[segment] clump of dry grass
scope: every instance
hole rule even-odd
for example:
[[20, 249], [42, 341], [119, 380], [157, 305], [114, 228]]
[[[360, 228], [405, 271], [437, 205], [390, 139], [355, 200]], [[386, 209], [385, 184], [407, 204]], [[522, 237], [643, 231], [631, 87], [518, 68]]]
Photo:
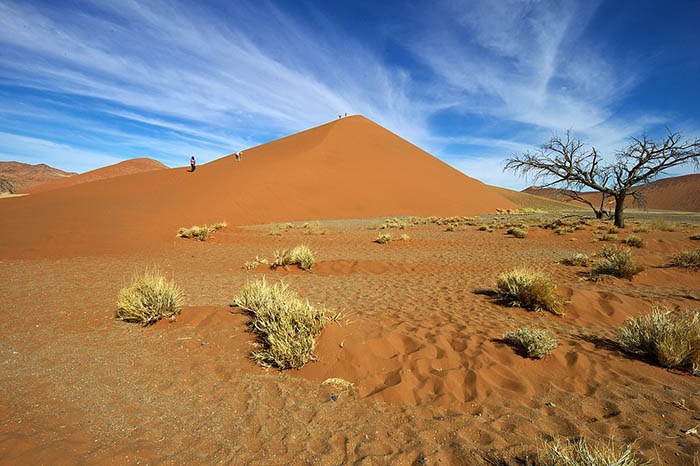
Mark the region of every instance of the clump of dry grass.
[[410, 236], [406, 234], [402, 234], [400, 238], [401, 241], [406, 241], [410, 240]]
[[665, 307], [661, 308], [655, 307], [651, 313], [626, 320], [618, 330], [616, 336], [616, 342], [623, 351], [648, 359], [665, 367], [687, 371], [694, 375], [700, 375], [700, 310], [672, 310]]
[[689, 239], [694, 240], [700, 240], [700, 233], [692, 235], [689, 238]]
[[507, 234], [509, 234], [517, 238], [521, 239], [526, 237], [527, 233], [526, 229], [516, 227], [512, 227], [507, 230]]
[[599, 241], [613, 241], [617, 239], [617, 235], [615, 234], [606, 233], [601, 235], [598, 238]]
[[503, 340], [532, 359], [541, 359], [555, 349], [558, 343], [556, 338], [544, 330], [540, 329], [519, 328], [514, 331], [508, 332], [503, 335]]
[[228, 225], [226, 221], [222, 221], [215, 224], [211, 226], [203, 225], [205, 226], [193, 226], [190, 228], [180, 228], [178, 232], [177, 237], [188, 238], [195, 238], [201, 241], [206, 241], [209, 235], [221, 229], [226, 227]]
[[570, 266], [579, 266], [586, 267], [590, 265], [592, 261], [588, 255], [581, 253], [577, 253], [569, 257], [562, 259], [561, 262], [562, 264]]
[[646, 243], [638, 236], [634, 235], [630, 235], [622, 242], [630, 246], [640, 248], [646, 247]]
[[485, 225], [481, 225], [478, 229], [478, 231], [490, 231], [490, 227], [489, 227]]
[[572, 441], [557, 439], [545, 442], [538, 450], [532, 466], [639, 466], [650, 465], [634, 449], [633, 444], [627, 444], [617, 445], [613, 439], [606, 443], [589, 444], [583, 437]]
[[696, 270], [700, 269], [700, 247], [694, 250], [682, 251], [671, 256], [670, 261], [671, 265], [675, 267], [685, 268], [690, 269]]
[[271, 228], [268, 234], [270, 236], [282, 236], [282, 234], [283, 232], [276, 227], [272, 227], [274, 228]]
[[561, 315], [560, 309], [563, 303], [562, 298], [556, 293], [557, 285], [550, 277], [543, 273], [524, 268], [519, 268], [506, 273], [500, 274], [497, 278], [498, 297], [506, 302], [509, 306], [518, 306], [535, 311], [546, 310], [558, 315]]
[[277, 250], [274, 254], [275, 258], [273, 264], [272, 263], [273, 268], [281, 266], [295, 265], [304, 270], [310, 270], [313, 266], [315, 262], [314, 256], [310, 248], [306, 245], [300, 245], [290, 249]]
[[572, 227], [567, 226], [563, 226], [555, 229], [555, 233], [558, 235], [563, 235], [571, 233], [572, 233], [576, 230]]
[[637, 265], [635, 260], [629, 248], [619, 247], [616, 245], [606, 245], [599, 255], [604, 259], [594, 267], [591, 273], [594, 276], [612, 276], [620, 278], [626, 278], [630, 280], [637, 274], [645, 269], [641, 266]]
[[373, 241], [379, 244], [384, 244], [388, 243], [393, 240], [391, 234], [385, 233], [383, 234], [379, 234], [375, 240]]
[[243, 268], [247, 270], [252, 270], [256, 269], [259, 265], [264, 264], [269, 264], [268, 260], [264, 258], [259, 258], [257, 255], [253, 261], [248, 261], [244, 263]]
[[247, 285], [233, 303], [246, 311], [253, 317], [249, 327], [260, 337], [256, 350], [251, 353], [251, 358], [264, 367], [277, 367], [281, 369], [299, 368], [311, 360], [316, 340], [328, 320], [325, 310], [315, 308], [307, 301], [303, 300], [285, 284], [281, 282], [269, 286], [264, 278]]
[[616, 226], [613, 226], [609, 227], [608, 230], [607, 230], [609, 234], [616, 234], [620, 231], [619, 230]]
[[181, 290], [173, 281], [169, 281], [155, 270], [148, 270], [141, 274], [134, 274], [130, 284], [118, 292], [116, 318], [129, 322], [139, 323], [145, 326], [152, 324], [164, 317], [174, 316], [182, 305], [183, 301], [183, 294]]
[[633, 234], [634, 233], [646, 233], [651, 231], [651, 227], [645, 224], [640, 224], [636, 226], [632, 229]]
[[649, 227], [653, 230], [658, 231], [669, 232], [673, 232], [678, 229], [678, 225], [674, 222], [670, 221], [660, 218], [650, 221]]

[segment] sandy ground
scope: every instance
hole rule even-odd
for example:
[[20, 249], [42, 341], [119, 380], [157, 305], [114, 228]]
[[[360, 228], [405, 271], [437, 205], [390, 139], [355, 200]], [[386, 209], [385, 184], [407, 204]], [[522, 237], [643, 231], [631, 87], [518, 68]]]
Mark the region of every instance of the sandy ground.
[[[325, 223], [326, 235], [304, 235], [304, 229], [295, 229], [279, 237], [266, 235], [270, 227], [227, 228], [205, 243], [179, 239], [146, 252], [48, 259], [4, 259], [0, 267], [0, 464], [472, 464], [487, 452], [521, 457], [551, 435], [632, 442], [648, 457], [672, 464], [691, 464], [700, 447], [700, 437], [681, 432], [700, 424], [700, 379], [626, 357], [605, 342], [625, 318], [648, 312], [653, 304], [700, 308], [700, 274], [666, 267], [669, 254], [699, 246], [688, 238], [699, 226], [676, 232], [639, 233], [649, 246], [633, 251], [648, 269], [632, 281], [616, 280], [595, 283], [581, 279], [583, 268], [563, 266], [556, 261], [575, 252], [594, 253], [602, 249], [591, 228], [560, 237], [550, 230], [532, 229], [525, 240], [476, 230], [444, 232], [444, 226], [428, 225], [390, 232], [411, 235], [411, 241], [375, 244], [377, 220]], [[325, 328], [316, 348], [317, 362], [286, 372], [262, 369], [247, 359], [253, 337], [245, 330], [248, 318], [230, 304], [246, 282], [264, 274], [271, 280], [284, 279], [304, 297], [346, 316]], [[133, 271], [155, 265], [185, 289], [186, 305], [176, 322], [144, 328], [114, 320], [116, 295]], [[500, 306], [490, 295], [497, 274], [523, 264], [547, 270], [560, 284], [559, 292], [569, 300], [563, 317]], [[523, 358], [497, 339], [506, 331], [533, 324], [555, 332], [561, 344], [549, 357], [538, 361]], [[308, 243], [319, 261], [311, 273], [260, 268], [246, 272], [241, 265], [257, 256], [271, 258], [274, 249]], [[355, 384], [351, 390], [319, 384], [328, 377], [341, 377]]]

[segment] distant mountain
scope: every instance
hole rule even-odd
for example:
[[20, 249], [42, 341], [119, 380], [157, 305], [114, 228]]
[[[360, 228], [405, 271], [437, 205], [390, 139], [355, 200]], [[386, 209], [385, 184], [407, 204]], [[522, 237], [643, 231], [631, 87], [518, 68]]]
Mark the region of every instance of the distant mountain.
[[66, 172], [52, 167], [45, 164], [40, 164], [34, 165], [11, 161], [7, 162], [0, 162], [0, 178], [1, 178], [11, 183], [15, 192], [23, 192], [32, 187], [52, 180], [70, 177], [76, 174], [72, 172]]
[[[675, 177], [663, 178], [647, 184], [641, 188], [647, 201], [647, 209], [653, 209], [692, 212], [700, 212], [700, 173]], [[521, 192], [558, 201], [581, 205], [586, 205], [578, 201], [573, 201], [558, 190], [553, 188], [543, 188], [532, 186]], [[581, 192], [580, 195], [595, 205], [599, 205], [601, 197], [599, 192]], [[625, 203], [626, 207], [634, 207], [633, 199], [629, 197]], [[614, 199], [605, 202], [614, 207]]]
[[39, 184], [22, 191], [32, 194], [61, 188], [89, 182], [107, 179], [119, 176], [128, 175], [169, 168], [167, 166], [155, 160], [147, 158], [135, 158], [97, 169], [69, 177], [54, 179], [45, 183]]
[[15, 189], [13, 183], [10, 181], [2, 177], [0, 177], [0, 194], [8, 193], [11, 194], [15, 193]]

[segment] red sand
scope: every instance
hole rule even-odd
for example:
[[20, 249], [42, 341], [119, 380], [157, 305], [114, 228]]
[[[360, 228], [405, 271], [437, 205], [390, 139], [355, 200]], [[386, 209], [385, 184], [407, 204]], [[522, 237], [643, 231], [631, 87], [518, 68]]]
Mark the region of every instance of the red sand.
[[34, 165], [11, 161], [9, 162], [0, 162], [0, 177], [9, 180], [13, 185], [17, 193], [24, 192], [28, 189], [36, 185], [45, 183], [52, 180], [66, 178], [75, 175], [75, 173], [62, 171], [44, 164], [38, 164]]
[[241, 163], [229, 156], [199, 167], [192, 174], [187, 167], [155, 171], [101, 180], [0, 202], [0, 215], [5, 226], [0, 231], [0, 257], [58, 257], [113, 253], [121, 251], [147, 249], [173, 239], [178, 228], [226, 221], [233, 225], [245, 225], [284, 221], [379, 217], [393, 215], [442, 216], [483, 214], [501, 208], [516, 208], [514, 204], [476, 180], [468, 177], [394, 134], [361, 116], [352, 116], [245, 151]]
[[26, 193], [33, 194], [84, 183], [139, 173], [169, 168], [156, 160], [145, 158], [135, 158], [112, 165], [69, 177], [56, 179], [30, 187], [21, 192]]

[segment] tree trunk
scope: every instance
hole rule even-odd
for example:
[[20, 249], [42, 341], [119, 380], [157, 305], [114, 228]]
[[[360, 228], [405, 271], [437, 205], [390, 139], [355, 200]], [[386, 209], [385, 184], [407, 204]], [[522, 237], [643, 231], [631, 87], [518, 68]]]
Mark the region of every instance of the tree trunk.
[[620, 228], [624, 228], [625, 224], [624, 223], [624, 202], [626, 197], [626, 193], [624, 194], [619, 194], [615, 196], [615, 204], [614, 223], [616, 227]]

